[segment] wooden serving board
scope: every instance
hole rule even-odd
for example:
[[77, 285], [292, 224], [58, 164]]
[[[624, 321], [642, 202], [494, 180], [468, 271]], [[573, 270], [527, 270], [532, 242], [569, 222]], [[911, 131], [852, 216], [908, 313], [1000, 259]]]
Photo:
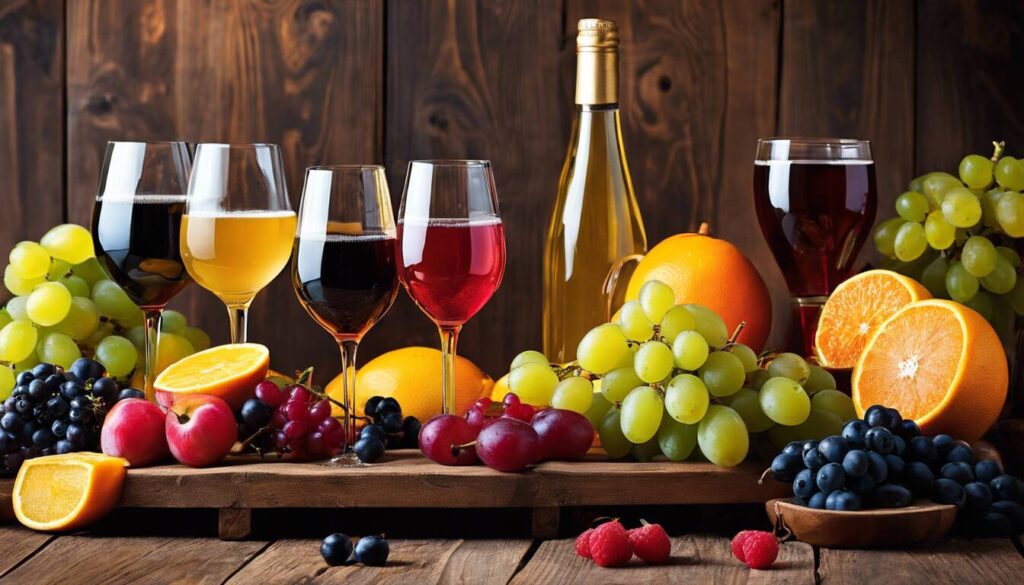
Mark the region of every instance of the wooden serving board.
[[[502, 473], [483, 466], [449, 467], [431, 462], [415, 450], [392, 450], [382, 463], [352, 468], [332, 467], [319, 463], [295, 463], [234, 456], [218, 467], [195, 469], [180, 465], [167, 465], [129, 470], [119, 506], [143, 508], [219, 508], [221, 538], [244, 538], [251, 530], [251, 509], [282, 508], [531, 508], [534, 536], [551, 538], [557, 534], [559, 511], [562, 506], [758, 503], [789, 495], [789, 486], [770, 481], [757, 484], [765, 466], [749, 462], [733, 468], [722, 468], [709, 463], [639, 462], [611, 462], [594, 453], [581, 462], [545, 462], [524, 473]], [[0, 481], [0, 497], [11, 494], [14, 480]]]

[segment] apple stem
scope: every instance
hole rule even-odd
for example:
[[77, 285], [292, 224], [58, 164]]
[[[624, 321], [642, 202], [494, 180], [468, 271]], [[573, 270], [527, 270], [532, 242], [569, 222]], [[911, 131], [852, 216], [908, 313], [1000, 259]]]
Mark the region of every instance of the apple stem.
[[175, 413], [175, 415], [179, 424], [183, 425], [187, 424], [190, 420], [190, 417], [186, 414], [181, 414]]

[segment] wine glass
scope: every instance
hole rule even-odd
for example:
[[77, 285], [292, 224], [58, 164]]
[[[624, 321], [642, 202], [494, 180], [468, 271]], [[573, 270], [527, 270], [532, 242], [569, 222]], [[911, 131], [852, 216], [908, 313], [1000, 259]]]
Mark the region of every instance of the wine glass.
[[417, 306], [438, 326], [442, 344], [442, 413], [454, 413], [454, 363], [458, 334], [464, 323], [480, 310], [500, 285], [505, 265], [504, 237], [490, 161], [478, 160], [432, 160], [410, 162], [399, 213], [398, 230], [398, 265], [401, 282]]
[[377, 165], [339, 165], [308, 167], [301, 201], [291, 267], [292, 284], [301, 304], [311, 317], [333, 337], [340, 347], [343, 383], [345, 453], [332, 461], [347, 466], [360, 464], [351, 449], [354, 436], [356, 354], [359, 342], [367, 332], [392, 306], [398, 290], [395, 249], [396, 230], [384, 168]]
[[791, 295], [794, 319], [788, 343], [789, 349], [815, 356], [814, 339], [821, 308], [835, 287], [851, 274], [858, 253], [870, 234], [877, 207], [875, 172], [869, 142], [863, 140], [820, 138], [775, 138], [758, 140], [754, 166], [754, 204], [761, 230], [784, 276]]
[[155, 399], [152, 383], [155, 376], [161, 317], [166, 304], [191, 281], [182, 261], [179, 241], [191, 164], [189, 150], [185, 142], [108, 142], [92, 216], [92, 234], [97, 257], [109, 275], [145, 313], [145, 392], [148, 399]]
[[234, 145], [209, 143], [197, 145], [181, 231], [181, 254], [188, 272], [197, 283], [220, 298], [228, 309], [232, 343], [244, 343], [246, 339], [246, 322], [248, 309], [254, 297], [279, 274], [289, 260], [296, 226], [296, 216], [289, 201], [278, 145], [256, 144]]

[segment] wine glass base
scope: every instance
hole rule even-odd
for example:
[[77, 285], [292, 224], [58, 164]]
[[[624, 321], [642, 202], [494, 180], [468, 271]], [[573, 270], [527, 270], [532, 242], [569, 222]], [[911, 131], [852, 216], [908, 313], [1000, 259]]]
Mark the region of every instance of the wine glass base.
[[353, 451], [347, 451], [336, 456], [323, 464], [323, 466], [332, 467], [341, 467], [345, 468], [356, 467], [363, 467], [367, 465], [361, 462]]

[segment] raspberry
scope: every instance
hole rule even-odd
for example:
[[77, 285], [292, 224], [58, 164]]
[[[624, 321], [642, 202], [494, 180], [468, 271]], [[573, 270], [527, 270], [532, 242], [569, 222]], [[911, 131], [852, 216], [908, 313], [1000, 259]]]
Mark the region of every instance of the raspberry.
[[591, 558], [590, 543], [590, 539], [595, 530], [591, 528], [586, 530], [578, 536], [575, 542], [575, 551], [580, 557]]
[[631, 558], [633, 553], [628, 534], [619, 521], [610, 521], [595, 528], [589, 540], [589, 546], [591, 557], [597, 565], [604, 567], [613, 567], [625, 565]]
[[743, 551], [743, 547], [748, 537], [756, 531], [750, 530], [744, 530], [735, 535], [731, 542], [731, 550], [734, 557], [741, 562], [745, 562], [745, 557]]
[[671, 553], [671, 542], [667, 534], [659, 524], [645, 524], [641, 527], [633, 529], [628, 532], [629, 539], [633, 549], [634, 554], [646, 563], [651, 564], [662, 564], [668, 561]]
[[778, 555], [779, 549], [778, 543], [773, 534], [768, 532], [754, 531], [745, 540], [743, 544], [743, 553], [747, 566], [753, 569], [768, 569], [776, 559]]

